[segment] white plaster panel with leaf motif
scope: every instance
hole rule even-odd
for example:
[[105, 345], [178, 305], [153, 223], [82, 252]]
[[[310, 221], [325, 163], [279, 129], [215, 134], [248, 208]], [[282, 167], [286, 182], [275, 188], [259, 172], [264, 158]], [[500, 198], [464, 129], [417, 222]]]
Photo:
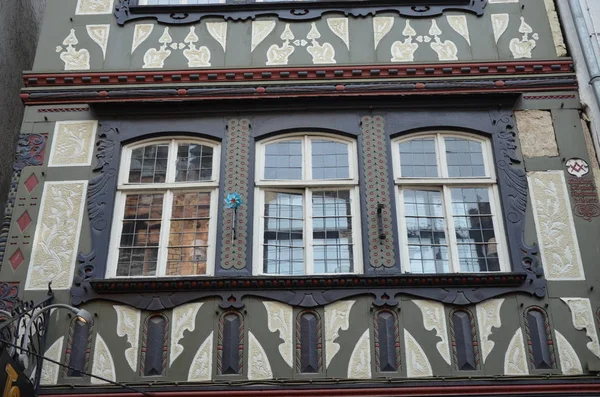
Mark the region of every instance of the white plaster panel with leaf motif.
[[586, 345], [591, 352], [600, 359], [600, 346], [592, 309], [590, 301], [588, 298], [561, 298], [561, 300], [567, 304], [571, 311], [573, 326], [578, 330], [585, 330], [587, 336], [590, 340]]
[[356, 301], [352, 300], [340, 301], [327, 305], [324, 310], [325, 332], [325, 339], [326, 369], [333, 358], [340, 350], [340, 345], [336, 341], [341, 330], [348, 330], [350, 325], [349, 320], [351, 310]]
[[505, 299], [490, 299], [476, 305], [476, 311], [479, 331], [481, 342], [481, 347], [482, 359], [484, 363], [487, 357], [491, 352], [495, 344], [489, 338], [492, 333], [492, 328], [500, 328], [502, 324], [501, 322], [500, 311]]
[[[59, 365], [47, 360], [44, 360], [41, 373], [40, 380], [40, 385], [46, 385], [44, 386], [55, 385], [58, 383], [59, 372], [61, 368]], [[48, 348], [44, 354], [44, 357], [59, 362], [61, 361], [61, 356], [63, 349], [64, 336], [57, 340]], [[12, 396], [12, 394], [8, 394], [5, 390], [5, 395], [9, 395]]]
[[352, 353], [348, 365], [348, 379], [371, 379], [371, 347], [369, 331], [368, 328], [360, 337]]
[[141, 323], [141, 311], [131, 307], [120, 305], [112, 305], [117, 314], [117, 335], [120, 337], [125, 337], [129, 346], [124, 352], [126, 360], [133, 371], [137, 371], [138, 352], [139, 344], [139, 338]]
[[262, 346], [251, 331], [248, 332], [248, 380], [265, 380], [274, 378], [267, 354]]
[[404, 335], [407, 377], [411, 378], [416, 377], [429, 377], [433, 376], [433, 371], [429, 360], [422, 347], [408, 330], [404, 329]]
[[183, 339], [185, 331], [193, 332], [195, 328], [197, 313], [204, 304], [201, 302], [195, 302], [176, 307], [173, 311], [172, 316], [172, 331], [170, 345], [170, 365], [172, 365], [176, 358], [184, 351], [184, 347], [179, 342]]
[[263, 301], [263, 304], [267, 312], [268, 322], [268, 327], [271, 332], [279, 332], [279, 337], [284, 340], [279, 346], [279, 352], [286, 363], [293, 369], [293, 308], [290, 306], [279, 302]]
[[113, 10], [113, 6], [114, 0], [77, 0], [77, 4], [75, 14], [78, 15], [91, 15], [112, 14]]
[[[91, 373], [95, 375], [112, 381], [116, 381], [116, 375], [115, 364], [109, 348], [100, 334], [97, 334], [94, 350], [94, 355]], [[92, 377], [91, 380], [91, 384], [107, 384], [108, 382]]]
[[56, 122], [52, 139], [52, 144], [48, 164], [49, 167], [84, 166], [89, 166], [92, 160], [94, 149], [95, 138], [99, 121], [93, 120], [81, 121], [60, 121]]
[[205, 341], [199, 347], [190, 366], [187, 381], [207, 381], [211, 380], [212, 376], [213, 348], [213, 333], [212, 331]]
[[504, 365], [504, 375], [529, 375], [529, 369], [527, 361], [523, 335], [521, 328], [518, 328], [512, 338], [508, 346], [508, 348], [505, 354]]
[[567, 375], [579, 375], [583, 374], [583, 368], [581, 363], [573, 347], [568, 341], [559, 331], [555, 330], [556, 339], [556, 343], [560, 364], [562, 374]]
[[435, 330], [436, 332], [436, 336], [442, 340], [437, 342], [436, 347], [443, 359], [450, 365], [451, 363], [450, 352], [450, 348], [446, 321], [446, 317], [443, 303], [425, 300], [412, 300], [419, 308], [423, 316], [423, 324], [426, 330], [430, 331]]

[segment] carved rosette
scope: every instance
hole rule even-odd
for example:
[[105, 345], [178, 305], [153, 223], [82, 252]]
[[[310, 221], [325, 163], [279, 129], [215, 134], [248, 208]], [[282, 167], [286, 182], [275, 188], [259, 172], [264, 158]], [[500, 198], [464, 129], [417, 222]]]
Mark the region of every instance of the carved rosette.
[[[229, 119], [225, 152], [225, 173], [224, 178], [225, 194], [236, 192], [241, 196], [243, 204], [248, 202], [248, 183], [250, 164], [249, 160], [250, 142], [250, 122], [246, 119]], [[246, 268], [246, 257], [247, 253], [246, 244], [247, 239], [248, 205], [242, 205], [235, 210], [231, 208], [224, 208], [222, 230], [221, 268], [227, 270], [235, 269], [239, 270]]]
[[392, 235], [392, 212], [390, 196], [388, 185], [388, 170], [385, 132], [384, 128], [385, 124], [384, 116], [372, 116], [361, 117], [361, 127], [363, 139], [362, 151], [363, 155], [367, 221], [368, 242], [369, 250], [369, 262], [371, 267], [377, 269], [389, 269], [396, 266], [394, 247]]

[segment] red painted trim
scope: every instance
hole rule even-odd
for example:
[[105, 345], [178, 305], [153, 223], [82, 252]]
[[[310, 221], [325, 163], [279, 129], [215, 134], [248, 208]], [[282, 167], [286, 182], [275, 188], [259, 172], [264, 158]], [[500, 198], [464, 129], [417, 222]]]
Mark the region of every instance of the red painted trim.
[[[565, 394], [569, 396], [587, 393], [600, 393], [600, 382], [580, 384], [576, 383], [564, 384], [516, 385], [458, 386], [395, 387], [391, 388], [357, 388], [351, 389], [342, 387], [329, 389], [269, 389], [236, 391], [232, 390], [224, 391], [158, 391], [153, 390], [152, 395], [159, 397], [252, 397], [256, 396], [265, 397], [385, 397], [450, 396], [488, 395], [555, 394]], [[93, 393], [94, 388], [90, 386], [89, 393], [67, 394], [50, 394], [44, 393], [40, 395], [56, 397], [87, 397], [92, 394], [96, 397], [145, 397], [140, 393]]]
[[576, 86], [570, 85], [565, 86], [546, 86], [531, 88], [506, 88], [484, 89], [442, 90], [387, 91], [365, 92], [360, 93], [343, 91], [312, 93], [266, 94], [256, 94], [221, 96], [183, 96], [185, 95], [164, 97], [159, 96], [142, 98], [111, 98], [107, 95], [100, 95], [96, 98], [84, 98], [78, 97], [70, 99], [52, 99], [38, 100], [27, 98], [23, 100], [24, 104], [29, 105], [76, 104], [87, 103], [161, 102], [173, 102], [215, 100], [258, 99], [271, 99], [286, 98], [335, 97], [388, 96], [433, 95], [510, 93], [561, 91], [572, 91], [576, 89]]
[[250, 81], [330, 80], [380, 78], [417, 77], [421, 76], [433, 77], [507, 75], [519, 75], [569, 73], [573, 73], [573, 62], [569, 60], [540, 60], [538, 61], [522, 61], [459, 63], [411, 64], [349, 65], [314, 67], [264, 68], [180, 70], [146, 70], [114, 72], [25, 73], [23, 77], [25, 87], [107, 85], [152, 84], [177, 83]]

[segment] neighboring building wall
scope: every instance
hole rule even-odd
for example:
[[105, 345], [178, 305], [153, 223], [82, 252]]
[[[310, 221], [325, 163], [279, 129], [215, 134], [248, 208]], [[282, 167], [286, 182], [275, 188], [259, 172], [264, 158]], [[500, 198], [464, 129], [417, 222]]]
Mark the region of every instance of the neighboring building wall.
[[21, 74], [23, 70], [31, 69], [38, 39], [41, 28], [41, 23], [47, 0], [2, 0], [0, 4], [0, 80], [2, 84], [2, 95], [0, 99], [0, 158], [0, 220], [3, 215], [7, 196], [11, 180], [15, 146], [18, 138], [24, 107], [19, 97], [19, 93], [22, 86]]

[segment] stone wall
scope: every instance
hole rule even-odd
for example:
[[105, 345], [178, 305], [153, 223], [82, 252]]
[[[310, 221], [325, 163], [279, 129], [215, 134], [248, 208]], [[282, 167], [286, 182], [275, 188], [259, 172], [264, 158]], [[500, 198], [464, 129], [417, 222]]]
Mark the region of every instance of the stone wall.
[[3, 215], [7, 194], [10, 184], [13, 156], [23, 114], [23, 106], [19, 97], [19, 93], [22, 85], [21, 78], [21, 71], [31, 69], [40, 32], [42, 18], [46, 4], [46, 0], [2, 0], [0, 4], [0, 81], [2, 82], [3, 94], [0, 98], [0, 155], [0, 219]]

